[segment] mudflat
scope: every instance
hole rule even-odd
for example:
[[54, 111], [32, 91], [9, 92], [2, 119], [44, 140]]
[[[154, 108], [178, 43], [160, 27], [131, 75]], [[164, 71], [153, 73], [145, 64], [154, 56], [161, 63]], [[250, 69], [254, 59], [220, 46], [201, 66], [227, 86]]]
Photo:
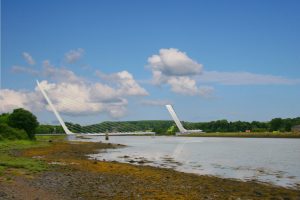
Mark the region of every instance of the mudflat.
[[193, 174], [179, 172], [169, 169], [165, 169], [146, 166], [139, 166], [128, 164], [113, 162], [91, 160], [85, 155], [94, 153], [107, 148], [118, 148], [122, 145], [98, 143], [62, 141], [52, 141], [50, 145], [14, 151], [14, 156], [38, 159], [46, 164], [47, 168], [39, 172], [31, 172], [21, 168], [7, 168], [0, 177], [0, 199], [67, 199], [173, 199], [266, 199], [300, 199], [300, 189], [293, 189], [280, 187], [251, 181], [245, 182], [241, 181], [210, 176], [201, 176]]

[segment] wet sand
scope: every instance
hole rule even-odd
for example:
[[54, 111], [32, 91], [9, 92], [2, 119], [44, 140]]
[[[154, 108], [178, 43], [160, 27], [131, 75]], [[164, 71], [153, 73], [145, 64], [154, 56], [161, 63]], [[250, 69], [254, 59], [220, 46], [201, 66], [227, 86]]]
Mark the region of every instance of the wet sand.
[[[146, 166], [140, 166], [114, 162], [98, 161], [88, 159], [86, 155], [98, 152], [99, 149], [112, 148], [117, 148], [121, 145], [106, 144], [102, 143], [55, 141], [49, 147], [35, 148], [22, 151], [17, 156], [33, 157], [44, 161], [48, 163], [49, 167], [47, 171], [36, 173], [31, 173], [17, 169], [11, 169], [7, 171], [5, 175], [0, 178], [0, 199], [90, 199], [190, 199], [188, 200], [197, 199], [300, 199], [300, 190], [279, 187], [250, 181], [246, 182], [209, 176], [201, 176], [193, 174], [178, 172], [171, 169], [164, 169]], [[8, 179], [4, 177], [11, 177]]]

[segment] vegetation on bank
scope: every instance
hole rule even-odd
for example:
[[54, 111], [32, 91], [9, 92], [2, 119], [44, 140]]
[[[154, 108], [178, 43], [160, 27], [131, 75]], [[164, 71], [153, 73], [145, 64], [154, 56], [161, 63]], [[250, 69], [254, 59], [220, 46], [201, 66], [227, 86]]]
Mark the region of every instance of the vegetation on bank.
[[31, 139], [31, 140], [35, 139], [35, 131], [39, 124], [35, 115], [34, 115], [30, 112], [22, 108], [14, 109], [12, 113], [4, 113], [0, 115], [0, 140], [7, 140], [26, 139]]
[[[245, 131], [266, 133], [267, 132], [273, 132], [275, 133], [280, 132], [283, 134], [286, 132], [290, 132], [292, 127], [300, 124], [300, 117], [295, 118], [288, 118], [284, 119], [280, 118], [275, 118], [268, 122], [264, 122], [252, 121], [253, 122], [237, 121], [233, 122], [225, 120], [220, 120], [208, 122], [182, 122], [184, 127], [189, 130], [200, 129], [207, 133], [220, 132], [220, 133], [245, 132]], [[116, 132], [124, 132], [147, 131], [152, 131], [158, 134], [167, 135], [174, 135], [178, 130], [173, 120], [142, 120], [140, 121], [127, 121], [117, 122], [107, 121], [92, 125], [82, 126], [79, 124], [75, 124], [68, 122], [66, 124], [71, 131], [75, 133], [79, 133]], [[62, 128], [60, 127], [48, 125], [40, 125], [38, 129], [40, 134], [52, 132], [61, 133], [63, 132]]]
[[231, 137], [250, 138], [300, 138], [300, 132], [227, 132], [223, 133], [219, 132], [215, 132], [211, 133], [194, 133], [186, 135], [183, 136], [188, 137]]
[[0, 141], [0, 177], [6, 169], [16, 169], [25, 170], [29, 172], [37, 172], [42, 171], [47, 169], [48, 165], [44, 162], [38, 159], [36, 159], [28, 157], [21, 157], [19, 156], [19, 152], [26, 149], [38, 148], [42, 147], [46, 147], [50, 145], [49, 140], [60, 141], [64, 139], [66, 137], [63, 135], [59, 136], [36, 136], [36, 140], [6, 140]]

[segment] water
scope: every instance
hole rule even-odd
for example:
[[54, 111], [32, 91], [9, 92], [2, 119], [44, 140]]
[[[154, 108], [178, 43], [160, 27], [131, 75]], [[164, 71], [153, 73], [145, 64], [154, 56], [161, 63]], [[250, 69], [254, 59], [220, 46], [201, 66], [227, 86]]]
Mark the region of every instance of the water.
[[[126, 147], [117, 149], [108, 149], [97, 154], [89, 155], [93, 158], [101, 160], [114, 161], [136, 164], [148, 165], [168, 168], [172, 168], [179, 171], [200, 174], [205, 174], [229, 178], [233, 178], [245, 180], [253, 180], [270, 183], [287, 187], [300, 187], [300, 139], [243, 138], [223, 138], [177, 137], [151, 136], [114, 136], [107, 142], [127, 145]], [[103, 136], [92, 136], [87, 140], [95, 142], [99, 141], [106, 142]]]

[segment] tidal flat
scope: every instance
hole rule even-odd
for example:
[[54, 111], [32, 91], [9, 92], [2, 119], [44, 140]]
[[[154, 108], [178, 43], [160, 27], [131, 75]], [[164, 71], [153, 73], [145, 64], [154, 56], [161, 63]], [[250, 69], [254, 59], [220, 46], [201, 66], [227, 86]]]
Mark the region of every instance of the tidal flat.
[[7, 147], [9, 151], [1, 150], [10, 156], [16, 158], [29, 159], [33, 162], [43, 163], [44, 167], [38, 170], [32, 170], [27, 167], [17, 166], [3, 166], [0, 178], [0, 199], [113, 199], [300, 199], [300, 190], [260, 183], [255, 181], [241, 181], [233, 179], [228, 179], [205, 175], [201, 175], [179, 172], [172, 169], [166, 169], [148, 166], [140, 166], [123, 163], [107, 161], [101, 161], [90, 159], [87, 155], [99, 152], [99, 149], [112, 149], [122, 147], [122, 145], [96, 142], [75, 142], [52, 138], [44, 138], [40, 137], [36, 143], [32, 146], [29, 145], [23, 148]]

